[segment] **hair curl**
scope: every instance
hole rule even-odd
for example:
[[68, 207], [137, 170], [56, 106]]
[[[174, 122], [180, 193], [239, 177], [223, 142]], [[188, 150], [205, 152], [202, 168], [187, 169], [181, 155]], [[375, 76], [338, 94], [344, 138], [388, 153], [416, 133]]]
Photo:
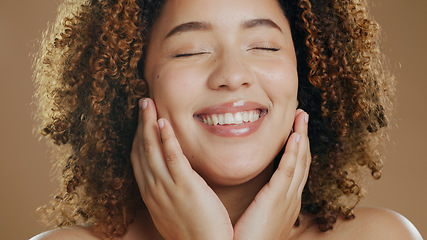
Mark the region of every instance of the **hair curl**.
[[[38, 117], [41, 121], [42, 134], [50, 137], [57, 146], [54, 150], [58, 155], [55, 160], [61, 181], [61, 186], [50, 207], [43, 208], [59, 227], [84, 223], [91, 223], [100, 237], [111, 238], [123, 236], [133, 219], [135, 211], [143, 205], [133, 174], [130, 158], [132, 143], [137, 124], [137, 101], [148, 94], [148, 84], [142, 79], [144, 51], [152, 25], [159, 15], [164, 2], [159, 0], [94, 0], [86, 1], [66, 0], [61, 5], [58, 18], [54, 26], [46, 32], [35, 65], [36, 97], [38, 101]], [[381, 176], [382, 161], [377, 147], [384, 142], [385, 134], [379, 129], [386, 126], [394, 90], [393, 78], [383, 68], [377, 41], [378, 25], [368, 17], [364, 2], [357, 0], [279, 0], [285, 14], [289, 20], [298, 61], [299, 88], [298, 96], [299, 106], [310, 114], [309, 135], [313, 160], [308, 181], [304, 190], [301, 213], [311, 215], [322, 231], [331, 230], [339, 214], [353, 218], [352, 210], [362, 197], [362, 166], [367, 166], [376, 180]]]

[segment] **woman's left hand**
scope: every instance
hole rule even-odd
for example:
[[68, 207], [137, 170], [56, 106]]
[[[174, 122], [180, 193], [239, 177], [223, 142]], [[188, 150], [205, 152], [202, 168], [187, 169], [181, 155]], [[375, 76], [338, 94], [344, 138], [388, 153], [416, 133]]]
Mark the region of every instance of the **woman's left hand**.
[[307, 180], [311, 158], [309, 147], [309, 142], [307, 134], [308, 114], [301, 110], [297, 110], [294, 124], [295, 132], [289, 137], [284, 154], [277, 169], [267, 184], [262, 188], [248, 208], [237, 222], [234, 228], [234, 239], [263, 239], [280, 240], [288, 239], [292, 228], [299, 214], [301, 206], [301, 197], [303, 189]]

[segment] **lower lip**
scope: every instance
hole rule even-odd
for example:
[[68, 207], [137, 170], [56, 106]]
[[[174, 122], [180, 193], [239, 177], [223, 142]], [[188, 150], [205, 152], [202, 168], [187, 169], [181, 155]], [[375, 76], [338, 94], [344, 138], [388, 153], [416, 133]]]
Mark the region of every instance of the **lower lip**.
[[196, 121], [205, 129], [209, 132], [218, 136], [223, 137], [243, 137], [248, 136], [256, 132], [264, 119], [265, 115], [254, 122], [249, 122], [237, 125], [215, 125], [215, 126], [201, 122], [199, 119], [195, 118]]

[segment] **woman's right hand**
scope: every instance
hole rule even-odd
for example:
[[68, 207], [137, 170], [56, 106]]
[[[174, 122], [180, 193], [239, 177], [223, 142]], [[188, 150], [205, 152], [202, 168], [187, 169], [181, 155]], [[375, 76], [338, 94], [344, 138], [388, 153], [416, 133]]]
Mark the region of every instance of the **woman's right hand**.
[[191, 167], [181, 148], [170, 124], [166, 119], [157, 119], [157, 114], [154, 102], [148, 98], [140, 101], [140, 109], [138, 126], [135, 136], [131, 153], [131, 159], [136, 180], [143, 200], [159, 233], [166, 239], [233, 239], [233, 227], [226, 209], [218, 197], [202, 178]]

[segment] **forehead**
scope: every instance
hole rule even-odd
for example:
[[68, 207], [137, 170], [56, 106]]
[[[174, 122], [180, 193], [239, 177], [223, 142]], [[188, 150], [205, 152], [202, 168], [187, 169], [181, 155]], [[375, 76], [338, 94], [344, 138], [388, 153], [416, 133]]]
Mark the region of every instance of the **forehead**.
[[206, 22], [210, 24], [214, 27], [232, 27], [242, 23], [247, 20], [259, 18], [264, 19], [271, 19], [279, 25], [288, 23], [277, 0], [168, 0], [165, 4], [156, 25], [159, 26], [171, 28], [179, 24], [196, 21], [201, 22]]

